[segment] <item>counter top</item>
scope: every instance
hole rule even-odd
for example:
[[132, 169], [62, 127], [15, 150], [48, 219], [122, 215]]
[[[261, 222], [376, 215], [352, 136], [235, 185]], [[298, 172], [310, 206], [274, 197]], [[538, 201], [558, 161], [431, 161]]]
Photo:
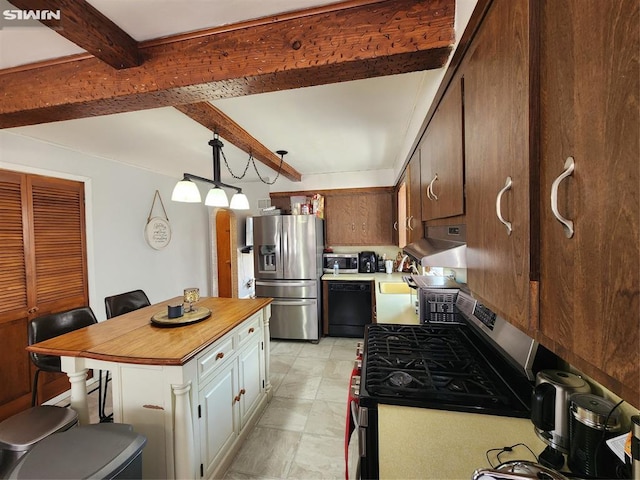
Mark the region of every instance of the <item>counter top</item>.
[[407, 275], [407, 273], [395, 272], [389, 274], [382, 272], [378, 272], [374, 273], [355, 273], [351, 274], [347, 273], [343, 273], [336, 275], [332, 273], [326, 273], [322, 275], [321, 280], [326, 281], [373, 281], [380, 282], [382, 281], [403, 283], [404, 281], [402, 277]]
[[102, 360], [137, 364], [160, 365], [183, 365], [201, 351], [255, 313], [271, 303], [271, 298], [243, 299], [204, 297], [197, 302], [197, 306], [209, 308], [212, 312], [211, 317], [200, 322], [178, 327], [159, 327], [151, 324], [150, 317], [159, 312], [166, 312], [168, 304], [182, 303], [182, 297], [175, 298], [155, 304], [46, 341], [29, 346], [26, 350], [49, 355], [92, 358]]
[[527, 419], [428, 409], [385, 405], [380, 404], [378, 408], [379, 422], [379, 466], [381, 479], [470, 479], [475, 469], [490, 468], [487, 455], [495, 465], [508, 460], [535, 460], [527, 448], [521, 445], [513, 448], [513, 452], [501, 454], [499, 462], [495, 453], [488, 450], [525, 443], [537, 456], [546, 446], [535, 434], [532, 422]]

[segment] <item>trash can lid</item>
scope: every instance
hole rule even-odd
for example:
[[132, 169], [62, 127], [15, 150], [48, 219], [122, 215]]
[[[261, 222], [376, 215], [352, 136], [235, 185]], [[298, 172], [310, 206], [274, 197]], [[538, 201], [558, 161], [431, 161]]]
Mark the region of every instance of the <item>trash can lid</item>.
[[0, 448], [5, 450], [18, 451], [26, 451], [33, 447], [37, 442], [54, 433], [65, 430], [76, 424], [78, 419], [77, 413], [69, 408], [45, 405], [30, 408], [8, 418], [0, 423]]
[[123, 424], [105, 424], [82, 426], [49, 436], [33, 447], [10, 472], [8, 479], [29, 479], [36, 478], [59, 479], [83, 479], [92, 478], [107, 479], [112, 478], [138, 456], [146, 443], [146, 437], [134, 432], [131, 425]]

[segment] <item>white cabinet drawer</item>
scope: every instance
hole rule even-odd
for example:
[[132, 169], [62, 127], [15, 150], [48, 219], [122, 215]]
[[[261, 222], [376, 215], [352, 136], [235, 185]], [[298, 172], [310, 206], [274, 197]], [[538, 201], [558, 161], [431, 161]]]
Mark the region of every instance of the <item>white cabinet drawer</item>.
[[261, 335], [262, 323], [262, 312], [258, 312], [244, 322], [239, 328], [237, 333], [238, 343], [238, 348], [245, 344], [251, 338]]
[[198, 357], [198, 377], [200, 382], [217, 368], [225, 363], [225, 361], [231, 358], [235, 351], [233, 337], [232, 335], [228, 335], [214, 344], [202, 355]]

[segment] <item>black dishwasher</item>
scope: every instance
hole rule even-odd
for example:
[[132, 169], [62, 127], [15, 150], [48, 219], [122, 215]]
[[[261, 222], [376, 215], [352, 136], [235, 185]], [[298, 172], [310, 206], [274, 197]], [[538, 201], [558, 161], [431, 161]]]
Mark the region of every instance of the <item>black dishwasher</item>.
[[328, 281], [328, 336], [351, 337], [364, 338], [364, 327], [372, 322], [372, 289], [370, 281]]

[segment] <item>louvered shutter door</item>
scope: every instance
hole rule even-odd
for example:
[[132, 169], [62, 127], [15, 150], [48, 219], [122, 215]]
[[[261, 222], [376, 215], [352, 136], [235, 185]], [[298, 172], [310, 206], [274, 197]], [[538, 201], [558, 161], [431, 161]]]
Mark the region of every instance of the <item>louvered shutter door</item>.
[[84, 192], [82, 183], [34, 176], [30, 178], [33, 211], [33, 236], [35, 259], [36, 302], [41, 311], [51, 308], [57, 311], [87, 305], [87, 286], [85, 264]]
[[22, 196], [21, 175], [0, 171], [0, 315], [20, 309], [27, 311], [27, 286], [24, 237], [22, 213]]
[[[86, 263], [84, 204], [84, 183], [0, 170], [0, 420], [29, 407], [33, 370], [27, 351], [27, 324], [30, 318], [82, 306], [88, 305], [88, 293]], [[49, 398], [69, 388], [68, 379], [62, 374], [41, 374], [40, 390], [41, 398]]]
[[23, 226], [23, 188], [24, 176], [10, 172], [0, 171], [0, 386], [0, 405], [30, 393], [30, 360], [24, 348], [27, 343], [27, 312], [29, 305], [27, 295], [27, 269], [25, 255], [25, 230]]

